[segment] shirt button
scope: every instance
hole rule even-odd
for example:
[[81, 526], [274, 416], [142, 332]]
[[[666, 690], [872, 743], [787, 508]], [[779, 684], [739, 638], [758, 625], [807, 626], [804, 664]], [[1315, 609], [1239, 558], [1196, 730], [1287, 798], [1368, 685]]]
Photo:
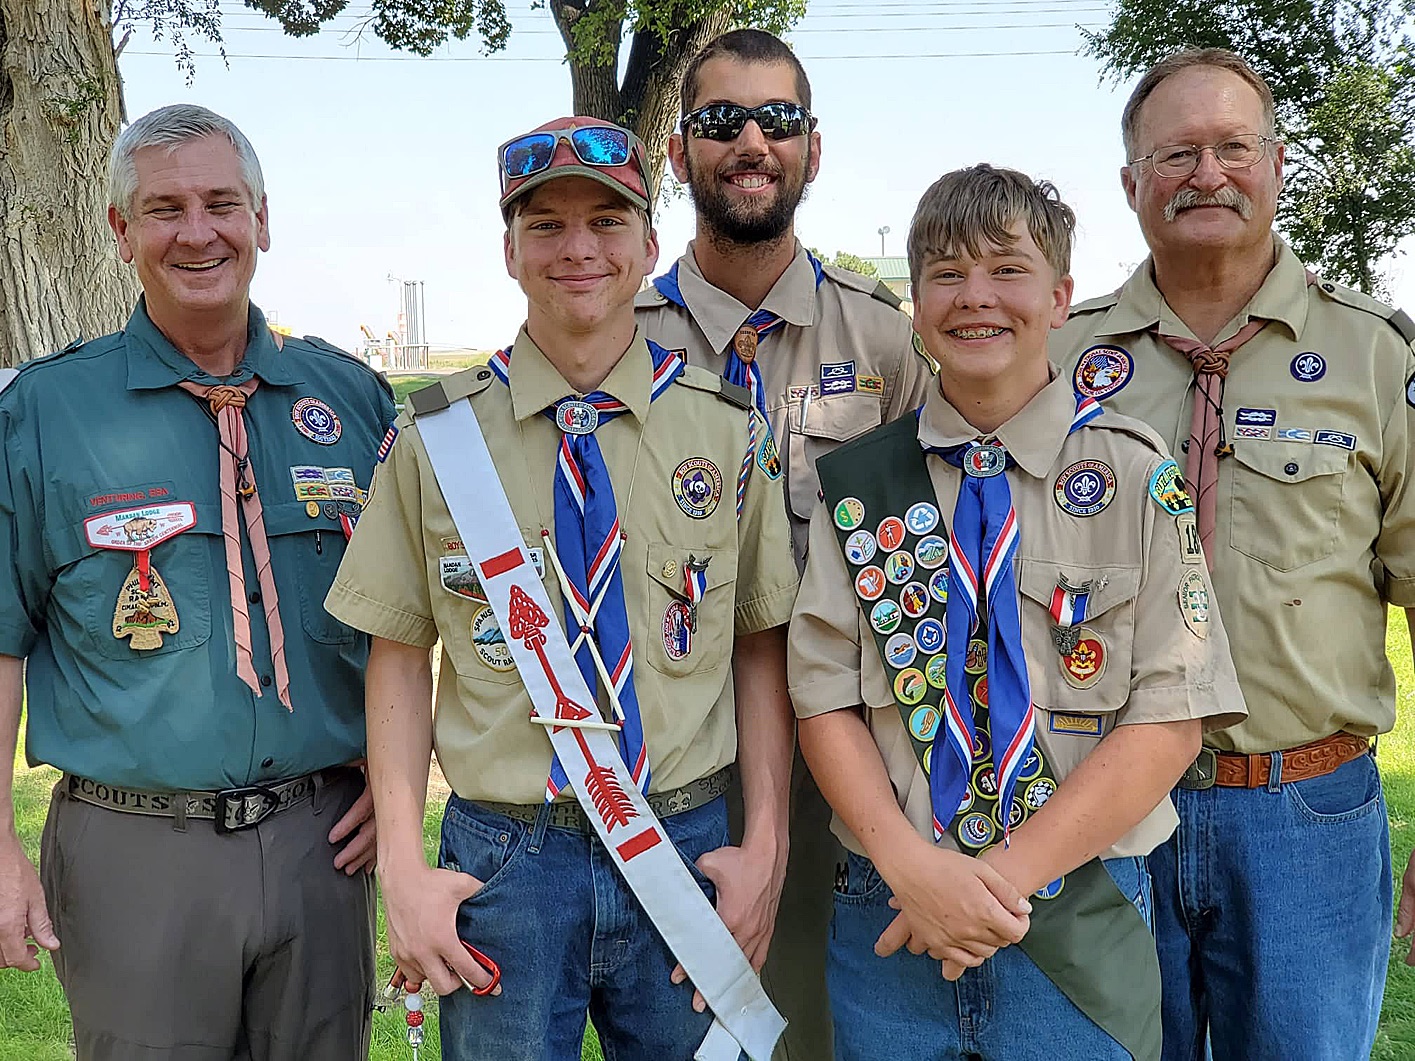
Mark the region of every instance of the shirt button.
[[1288, 462], [1284, 467], [1284, 472], [1290, 476], [1298, 474], [1299, 466], [1296, 462]]
[[273, 766], [274, 761], [272, 757], [267, 757], [261, 761], [261, 767], [267, 769]]
[[261, 675], [260, 682], [263, 687], [269, 687], [272, 682], [271, 676], [267, 674], [265, 675]]
[[1187, 454], [1190, 448], [1190, 440], [1186, 439], [1181, 444], [1181, 451]]
[[250, 603], [255, 604], [260, 603], [261, 599], [261, 593], [257, 590], [253, 590], [248, 595]]

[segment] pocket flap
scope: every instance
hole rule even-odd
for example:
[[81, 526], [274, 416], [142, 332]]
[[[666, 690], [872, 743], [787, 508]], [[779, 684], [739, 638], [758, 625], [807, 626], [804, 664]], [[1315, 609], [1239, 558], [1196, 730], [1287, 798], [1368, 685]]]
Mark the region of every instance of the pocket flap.
[[880, 399], [876, 396], [854, 393], [814, 399], [806, 403], [804, 423], [801, 417], [802, 403], [793, 403], [789, 408], [789, 425], [792, 432], [837, 442], [847, 441], [881, 424]]
[[1303, 443], [1259, 444], [1239, 444], [1234, 447], [1234, 457], [1242, 465], [1268, 478], [1285, 483], [1300, 482], [1324, 475], [1339, 474], [1347, 468], [1348, 450], [1337, 446]]
[[1090, 566], [1073, 563], [1020, 557], [1018, 583], [1022, 594], [1049, 609], [1053, 593], [1063, 576], [1070, 586], [1079, 587], [1089, 580], [1092, 584], [1087, 611], [1088, 618], [1099, 616], [1117, 605], [1136, 598], [1140, 587], [1141, 571], [1140, 566]]
[[686, 598], [686, 579], [684, 568], [690, 557], [699, 561], [707, 560], [705, 590], [709, 590], [735, 581], [735, 564], [731, 555], [705, 548], [694, 549], [662, 543], [650, 543], [647, 552], [646, 571], [649, 577], [679, 597]]

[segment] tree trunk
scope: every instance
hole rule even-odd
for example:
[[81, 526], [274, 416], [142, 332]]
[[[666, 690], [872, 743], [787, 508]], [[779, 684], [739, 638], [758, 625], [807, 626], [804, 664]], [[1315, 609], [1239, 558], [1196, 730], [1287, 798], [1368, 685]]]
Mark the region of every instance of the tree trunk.
[[76, 338], [91, 339], [122, 327], [139, 289], [134, 276], [118, 257], [106, 219], [106, 159], [121, 122], [121, 89], [111, 36], [109, 0], [0, 0], [0, 365], [10, 366], [59, 348]]

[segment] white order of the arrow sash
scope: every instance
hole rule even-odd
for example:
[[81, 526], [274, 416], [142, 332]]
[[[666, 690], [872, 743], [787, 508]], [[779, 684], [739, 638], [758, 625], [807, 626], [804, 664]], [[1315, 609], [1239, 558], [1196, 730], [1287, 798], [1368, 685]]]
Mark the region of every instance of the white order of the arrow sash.
[[[737, 1061], [739, 1048], [753, 1061], [768, 1061], [786, 1023], [767, 997], [750, 963], [693, 878], [625, 766], [613, 736], [605, 730], [546, 726], [551, 743], [591, 824], [642, 907], [713, 1012], [716, 1020], [695, 1054], [696, 1061]], [[598, 717], [594, 698], [580, 672], [548, 596], [531, 560], [471, 405], [464, 399], [438, 410], [415, 414], [417, 426], [441, 491], [538, 716], [545, 719]]]

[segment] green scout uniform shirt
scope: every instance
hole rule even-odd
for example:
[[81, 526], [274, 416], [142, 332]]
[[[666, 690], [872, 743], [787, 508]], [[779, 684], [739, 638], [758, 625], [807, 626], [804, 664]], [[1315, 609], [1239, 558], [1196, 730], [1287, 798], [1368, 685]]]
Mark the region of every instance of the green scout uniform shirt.
[[[1233, 457], [1219, 461], [1213, 582], [1226, 625], [1233, 634], [1237, 667], [1251, 715], [1243, 724], [1207, 739], [1216, 749], [1255, 753], [1297, 746], [1343, 730], [1363, 736], [1386, 732], [1394, 723], [1396, 685], [1385, 652], [1386, 606], [1415, 607], [1415, 493], [1408, 488], [1415, 463], [1415, 412], [1408, 386], [1415, 364], [1409, 341], [1389, 321], [1394, 311], [1362, 295], [1326, 282], [1309, 283], [1304, 267], [1280, 239], [1276, 264], [1253, 299], [1217, 335], [1220, 342], [1254, 318], [1271, 322], [1232, 355], [1223, 398], [1224, 437], [1233, 444]], [[1133, 376], [1101, 404], [1146, 422], [1170, 442], [1183, 468], [1194, 394], [1192, 366], [1154, 332], [1193, 337], [1156, 288], [1148, 259], [1116, 293], [1078, 305], [1051, 347], [1068, 380], [1085, 352], [1100, 344], [1122, 348], [1134, 358]]]
[[[719, 396], [720, 379], [691, 367], [650, 406], [652, 361], [643, 339], [638, 337], [599, 388], [630, 408], [595, 432], [614, 486], [624, 539], [620, 558], [638, 694], [655, 792], [682, 786], [736, 761], [736, 733], [731, 665], [733, 636], [759, 632], [788, 622], [797, 582], [779, 484], [754, 471], [749, 477], [740, 523], [735, 512], [735, 479], [746, 450], [748, 413]], [[444, 645], [435, 716], [437, 757], [453, 789], [465, 799], [530, 804], [543, 801], [552, 748], [542, 727], [529, 723], [530, 700], [513, 666], [485, 642], [500, 633], [479, 589], [461, 578], [465, 552], [411, 415], [406, 412], [396, 421], [400, 430], [326, 603], [329, 610], [360, 630], [405, 644], [431, 647], [440, 636]], [[509, 388], [484, 369], [462, 372], [442, 384], [452, 401], [469, 396], [528, 549], [544, 549], [543, 531], [555, 534], [553, 485], [560, 430], [541, 412], [573, 389], [522, 330], [512, 352]], [[670, 626], [686, 598], [684, 566], [690, 557], [709, 560], [697, 624], [686, 655], [669, 652]], [[688, 514], [675, 498], [674, 475], [692, 458], [709, 460], [722, 485], [700, 518]], [[563, 622], [562, 596], [549, 560], [542, 567], [555, 619]]]
[[[806, 250], [798, 242], [794, 259], [759, 307], [781, 316], [788, 324], [762, 341], [755, 361], [762, 373], [766, 408], [781, 456], [797, 566], [804, 564], [808, 525], [820, 491], [814, 461], [840, 444], [922, 405], [932, 366], [914, 351], [911, 319], [898, 309], [898, 301], [875, 279], [827, 265], [819, 287]], [[650, 287], [636, 299], [637, 319], [647, 338], [683, 354], [687, 361], [721, 375], [735, 334], [754, 310], [709, 283], [700, 273], [691, 243], [678, 264], [678, 280], [686, 311]], [[822, 394], [822, 369], [849, 365], [852, 369], [830, 380]]]
[[[364, 754], [363, 677], [368, 640], [326, 613], [321, 603], [346, 547], [335, 502], [324, 501], [313, 518], [295, 494], [295, 468], [349, 469], [357, 486], [367, 486], [378, 443], [395, 410], [386, 382], [358, 361], [323, 344], [289, 337], [278, 351], [261, 311], [251, 306], [245, 357], [227, 381], [208, 376], [172, 346], [150, 320], [141, 299], [125, 330], [27, 364], [0, 397], [0, 557], [0, 653], [27, 658], [28, 758], [115, 785], [156, 791], [221, 789], [299, 776]], [[254, 664], [263, 686], [260, 698], [236, 676], [229, 583], [220, 505], [218, 432], [204, 402], [175, 386], [180, 381], [242, 383], [255, 375], [261, 382], [245, 408], [251, 460], [260, 493], [285, 635], [293, 713], [276, 696], [263, 607], [244, 527], [242, 533]], [[171, 593], [180, 626], [157, 650], [137, 651], [113, 635], [114, 604], [138, 554], [89, 546], [83, 521], [95, 515], [178, 501], [195, 505], [196, 526], [154, 546], [150, 560]], [[340, 418], [339, 438], [324, 446], [299, 433], [292, 418], [296, 402], [309, 396], [325, 403]]]
[[[1141, 423], [1108, 412], [1083, 429], [1068, 434], [1077, 406], [1068, 377], [1058, 376], [994, 434], [1018, 463], [1007, 473], [1020, 533], [1016, 565], [1025, 658], [1036, 715], [1035, 740], [1059, 783], [1118, 725], [1204, 719], [1205, 728], [1235, 724], [1245, 713], [1222, 624], [1211, 609], [1205, 638], [1186, 627], [1177, 590], [1186, 573], [1207, 574], [1196, 556], [1185, 562], [1176, 520], [1149, 497], [1150, 476], [1167, 458], [1163, 443]], [[887, 674], [841, 553], [830, 512], [820, 503], [812, 519], [809, 559], [793, 615], [788, 654], [790, 692], [798, 717], [807, 718], [841, 709], [861, 710], [884, 762], [900, 806], [921, 836], [933, 839], [929, 786], [890, 691], [895, 671]], [[1067, 682], [1051, 633], [1050, 600], [1061, 575], [1073, 586], [1094, 580], [1084, 632], [1101, 640], [1106, 656], [1101, 675], [1082, 689]], [[1101, 461], [1114, 473], [1114, 498], [1092, 516], [1075, 516], [1057, 504], [1057, 480], [1078, 461]], [[927, 447], [953, 447], [980, 436], [933, 386], [919, 421], [918, 438]], [[1106, 853], [1103, 858], [1145, 855], [1172, 833], [1178, 819], [1168, 797]], [[932, 458], [927, 462], [943, 530], [951, 526], [962, 470]], [[863, 856], [864, 848], [837, 817], [834, 830], [846, 846]], [[885, 514], [867, 515], [865, 525], [871, 530]], [[956, 847], [952, 835], [940, 843]]]

